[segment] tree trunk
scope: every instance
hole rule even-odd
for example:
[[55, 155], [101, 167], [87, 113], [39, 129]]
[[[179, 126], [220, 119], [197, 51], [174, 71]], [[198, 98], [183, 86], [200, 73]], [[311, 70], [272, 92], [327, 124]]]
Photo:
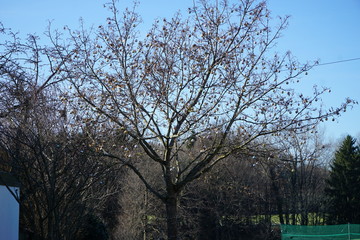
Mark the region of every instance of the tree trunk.
[[178, 238], [178, 223], [177, 219], [178, 211], [178, 194], [175, 192], [171, 192], [173, 193], [169, 193], [169, 195], [165, 202], [166, 206], [167, 224], [167, 232], [168, 240], [177, 240]]
[[272, 191], [275, 196], [277, 208], [278, 216], [279, 216], [280, 224], [284, 224], [283, 211], [283, 202], [281, 197], [279, 188], [276, 183], [276, 174], [272, 168], [270, 168], [269, 175], [270, 173], [271, 187]]
[[144, 195], [144, 208], [143, 225], [143, 240], [147, 240], [147, 236], [148, 222], [148, 190], [146, 187]]

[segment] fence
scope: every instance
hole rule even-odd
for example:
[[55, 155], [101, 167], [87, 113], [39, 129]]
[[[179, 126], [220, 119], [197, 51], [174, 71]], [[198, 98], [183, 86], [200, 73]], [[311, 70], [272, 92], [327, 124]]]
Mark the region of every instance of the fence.
[[289, 225], [281, 225], [281, 232], [282, 240], [298, 240], [300, 239], [305, 240], [309, 239], [320, 240], [320, 239], [327, 240], [340, 240], [344, 239], [349, 240], [360, 240], [360, 224], [343, 224], [341, 225], [335, 225], [313, 226]]

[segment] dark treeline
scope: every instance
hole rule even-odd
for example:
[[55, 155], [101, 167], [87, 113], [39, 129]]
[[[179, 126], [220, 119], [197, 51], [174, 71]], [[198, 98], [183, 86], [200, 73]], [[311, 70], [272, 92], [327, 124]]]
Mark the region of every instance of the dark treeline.
[[[328, 210], [324, 190], [329, 173], [327, 160], [323, 161], [322, 156], [327, 155], [333, 150], [328, 146], [324, 146], [319, 141], [317, 146], [313, 145], [314, 141], [309, 137], [301, 139], [309, 142], [308, 148], [302, 145], [299, 150], [291, 149], [279, 149], [265, 152], [262, 150], [244, 154], [235, 154], [229, 157], [226, 162], [222, 163], [213, 171], [188, 186], [181, 197], [179, 222], [180, 226], [180, 239], [279, 239], [279, 223], [287, 224], [318, 225], [328, 224]], [[145, 221], [138, 215], [138, 226], [144, 230], [135, 232], [125, 231], [127, 235], [123, 235], [122, 239], [157, 239], [165, 236], [162, 232], [165, 227], [164, 213], [158, 212], [162, 205], [156, 205], [154, 199], [150, 201], [147, 192], [144, 188], [142, 197], [138, 197], [139, 205], [143, 210]], [[281, 152], [281, 158], [275, 157], [276, 152]], [[297, 154], [298, 158], [291, 154], [289, 152]], [[194, 145], [193, 151], [198, 151]], [[299, 139], [291, 139], [295, 141]]]
[[[93, 140], [105, 142], [104, 147], [111, 148], [120, 143], [122, 147], [114, 149], [121, 155], [130, 154], [139, 169], [144, 170], [154, 185], [161, 185], [161, 170], [151, 164], [141, 152], [136, 143], [131, 141], [128, 137], [109, 128], [98, 131], [94, 128], [77, 128], [64, 111], [64, 106], [58, 99], [59, 89], [50, 88], [37, 93], [38, 87], [31, 82], [24, 79], [8, 79], [7, 85], [2, 85], [3, 94], [2, 103], [3, 108], [1, 122], [1, 171], [11, 172], [21, 183], [21, 233], [29, 239], [157, 239], [166, 238], [166, 212], [159, 200], [150, 193], [139, 178], [125, 165], [104, 156]], [[323, 143], [317, 134], [289, 135], [278, 137], [277, 148], [267, 148], [266, 142], [253, 144], [246, 152], [238, 152], [228, 156], [226, 161], [219, 163], [214, 170], [188, 185], [182, 193], [179, 214], [180, 239], [261, 239], [275, 239], [279, 237], [279, 229], [275, 223], [312, 225], [325, 224], [328, 210], [325, 204], [324, 189], [329, 173], [328, 165], [332, 149]], [[199, 140], [194, 138], [183, 147], [181, 155], [192, 155], [201, 150], [205, 140]], [[235, 134], [230, 141], [239, 141]], [[6, 72], [1, 79], [6, 79]]]

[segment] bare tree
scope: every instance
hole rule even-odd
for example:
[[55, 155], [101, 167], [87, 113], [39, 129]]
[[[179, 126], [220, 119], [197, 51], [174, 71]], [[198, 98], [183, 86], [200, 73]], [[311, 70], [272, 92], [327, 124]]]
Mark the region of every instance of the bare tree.
[[281, 224], [296, 224], [301, 223], [303, 226], [309, 224], [309, 216], [312, 215], [312, 220], [315, 221], [319, 220], [324, 211], [323, 207], [321, 206], [324, 202], [324, 188], [327, 171], [324, 157], [329, 150], [329, 145], [325, 144], [320, 134], [315, 131], [311, 133], [296, 134], [288, 132], [276, 138], [277, 140], [276, 144], [264, 151], [262, 158], [259, 162], [267, 176], [277, 213]]
[[90, 210], [100, 212], [108, 197], [116, 192], [112, 171], [118, 171], [113, 164], [100, 160], [101, 158], [91, 145], [91, 138], [81, 128], [77, 128], [67, 112], [66, 106], [61, 103], [58, 83], [63, 80], [60, 69], [64, 63], [63, 58], [54, 58], [58, 49], [39, 46], [37, 37], [30, 35], [26, 41], [22, 41], [14, 34], [8, 30], [0, 28], [0, 32], [8, 39], [0, 44], [0, 147], [1, 153], [0, 160], [3, 168], [17, 177], [21, 184], [22, 195], [19, 201], [21, 208], [21, 222], [23, 226], [35, 234], [35, 239], [75, 239], [84, 224], [83, 218]]
[[[309, 71], [313, 64], [299, 64], [289, 52], [282, 55], [275, 52], [274, 46], [287, 24], [288, 18], [280, 18], [276, 26], [271, 23], [270, 14], [265, 2], [249, 1], [240, 1], [232, 6], [227, 0], [210, 2], [203, 0], [190, 9], [186, 17], [176, 13], [171, 19], [157, 20], [146, 36], [142, 37], [137, 28], [141, 21], [134, 9], [127, 9], [122, 13], [118, 12], [115, 0], [108, 6], [112, 14], [105, 26], [100, 26], [91, 33], [83, 29], [76, 31], [70, 31], [72, 43], [71, 51], [63, 51], [62, 56], [72, 56], [60, 70], [68, 74], [73, 90], [63, 97], [79, 104], [77, 111], [82, 117], [83, 124], [108, 125], [129, 136], [141, 147], [142, 153], [161, 169], [162, 186], [154, 185], [146, 178], [142, 169], [132, 161], [131, 152], [119, 156], [97, 142], [104, 155], [118, 160], [134, 171], [149, 191], [159, 198], [166, 206], [168, 239], [178, 239], [177, 219], [180, 194], [186, 185], [208, 172], [233, 152], [244, 149], [255, 140], [268, 135], [276, 135], [283, 131], [303, 132], [307, 131], [320, 121], [337, 115], [353, 102], [349, 100], [338, 108], [324, 111], [317, 102], [328, 89], [314, 89], [313, 95], [307, 96], [294, 90], [299, 77]], [[194, 154], [184, 154], [187, 145], [193, 143], [203, 144], [201, 150]], [[240, 142], [233, 143], [228, 141], [229, 137], [235, 134], [239, 135]], [[75, 96], [78, 100], [71, 100]]]
[[[285, 160], [289, 162], [290, 178], [289, 190], [291, 188], [290, 198], [287, 200], [291, 202], [292, 222], [294, 225], [299, 221], [301, 225], [305, 225], [309, 224], [309, 214], [316, 214], [316, 215], [321, 214], [321, 205], [324, 201], [324, 191], [326, 175], [326, 165], [324, 157], [329, 150], [329, 145], [325, 144], [319, 133], [314, 133], [312, 134], [307, 134], [297, 135], [293, 134], [288, 138], [283, 140], [283, 148], [289, 157], [290, 158]], [[316, 216], [314, 215], [312, 219], [316, 219]]]

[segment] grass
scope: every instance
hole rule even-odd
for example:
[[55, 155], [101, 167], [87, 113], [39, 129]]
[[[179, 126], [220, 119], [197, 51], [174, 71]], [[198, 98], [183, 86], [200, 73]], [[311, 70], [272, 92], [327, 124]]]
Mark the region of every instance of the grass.
[[[323, 217], [316, 215], [318, 214], [313, 213], [309, 213], [308, 215], [308, 219], [309, 225], [311, 225], [316, 222], [323, 223], [324, 221]], [[272, 225], [279, 225], [280, 223], [280, 218], [278, 214], [273, 214], [275, 215], [271, 215], [271, 220], [270, 220]], [[257, 216], [253, 216], [251, 220], [255, 223], [256, 222], [260, 222], [265, 220], [267, 216], [263, 215], [259, 215]], [[295, 216], [296, 221], [296, 225], [300, 225], [301, 223], [300, 215], [296, 215], [298, 216]], [[290, 214], [289, 217], [291, 224], [292, 222], [292, 214]], [[284, 215], [284, 219], [285, 221], [285, 217]]]

